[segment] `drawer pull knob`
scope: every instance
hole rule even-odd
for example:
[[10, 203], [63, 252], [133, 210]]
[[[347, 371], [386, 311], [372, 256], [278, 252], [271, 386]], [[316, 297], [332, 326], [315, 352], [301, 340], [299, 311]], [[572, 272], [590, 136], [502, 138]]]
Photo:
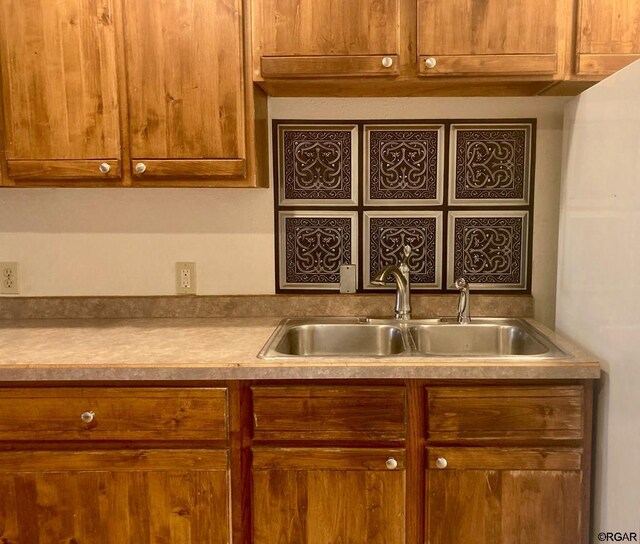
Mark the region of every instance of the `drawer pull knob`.
[[85, 423], [90, 423], [93, 421], [95, 414], [93, 411], [86, 411], [88, 412], [83, 412], [81, 415], [81, 420]]
[[387, 459], [385, 464], [387, 469], [392, 470], [396, 469], [398, 465], [398, 463], [396, 459], [392, 457], [391, 457]]
[[428, 57], [430, 58], [425, 59], [424, 63], [427, 68], [431, 69], [435, 67], [437, 63], [436, 59], [432, 57]]
[[144, 163], [140, 162], [135, 165], [135, 169], [136, 173], [140, 174], [144, 174], [147, 169], [146, 165]]
[[393, 59], [390, 57], [384, 57], [382, 60], [382, 66], [385, 68], [390, 68], [393, 64]]
[[436, 464], [437, 468], [442, 469], [446, 468], [448, 464], [447, 460], [443, 457], [439, 457], [438, 459], [437, 457]]
[[110, 173], [111, 167], [108, 163], [104, 162], [102, 163], [101, 163], [99, 167], [99, 171], [104, 174]]

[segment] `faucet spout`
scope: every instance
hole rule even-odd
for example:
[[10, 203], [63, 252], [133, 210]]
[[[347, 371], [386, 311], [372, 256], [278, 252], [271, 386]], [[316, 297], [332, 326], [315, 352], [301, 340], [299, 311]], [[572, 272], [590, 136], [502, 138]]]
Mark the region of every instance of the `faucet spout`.
[[395, 319], [411, 319], [410, 286], [408, 276], [401, 269], [398, 265], [389, 265], [380, 271], [371, 282], [376, 285], [386, 285], [385, 279], [388, 275], [392, 275], [395, 279], [397, 288], [396, 290]]
[[408, 259], [411, 253], [411, 247], [405, 246], [403, 250], [404, 256], [403, 260], [397, 265], [389, 265], [382, 269], [370, 282], [376, 285], [386, 285], [386, 277], [389, 275], [393, 276], [396, 282], [395, 319], [407, 320], [411, 318], [410, 284]]
[[410, 274], [409, 259], [412, 251], [410, 245], [405, 245], [402, 252], [403, 254], [401, 261], [396, 265], [390, 265], [383, 268], [370, 282], [375, 285], [386, 285], [386, 277], [389, 275], [393, 276], [396, 282], [395, 319], [407, 320], [411, 318], [410, 283]]

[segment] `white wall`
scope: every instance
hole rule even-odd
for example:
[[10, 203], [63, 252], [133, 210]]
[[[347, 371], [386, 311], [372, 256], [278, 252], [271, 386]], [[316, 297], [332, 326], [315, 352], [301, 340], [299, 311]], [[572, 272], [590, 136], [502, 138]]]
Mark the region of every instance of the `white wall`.
[[600, 531], [640, 533], [640, 288], [637, 283], [640, 263], [640, 63], [636, 62], [571, 101], [566, 107], [559, 257], [557, 323], [559, 332], [572, 338], [594, 353], [600, 360], [604, 371], [598, 403], [597, 416], [595, 510], [594, 538]]
[[174, 262], [193, 261], [197, 263], [197, 294], [256, 294], [273, 292], [274, 279], [272, 192], [268, 190], [196, 189], [2, 189], [0, 193], [0, 261], [18, 261], [20, 265], [21, 295], [35, 296], [126, 295], [175, 294]]
[[[0, 189], [0, 261], [20, 261], [22, 286], [21, 296], [88, 295], [158, 295], [174, 293], [174, 261], [197, 261], [198, 294], [265, 294], [274, 292], [272, 189]], [[548, 324], [553, 324], [554, 311], [558, 193], [560, 171], [563, 98], [498, 98], [302, 99], [270, 98], [269, 109], [271, 118], [326, 118], [383, 119], [529, 117], [538, 117], [533, 283], [537, 317]]]

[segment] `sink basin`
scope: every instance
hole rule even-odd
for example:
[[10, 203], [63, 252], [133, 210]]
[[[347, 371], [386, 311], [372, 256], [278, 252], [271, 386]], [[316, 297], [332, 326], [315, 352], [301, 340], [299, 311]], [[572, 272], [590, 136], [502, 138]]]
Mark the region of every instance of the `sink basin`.
[[267, 355], [326, 356], [386, 356], [399, 354], [407, 350], [402, 331], [400, 327], [384, 324], [340, 322], [342, 323], [310, 323], [290, 326], [281, 332], [283, 333], [270, 344], [274, 346]]
[[521, 357], [550, 358], [568, 356], [534, 327], [522, 319], [476, 318], [469, 324], [459, 324], [447, 319], [402, 320], [354, 318], [297, 318], [283, 320], [257, 356], [264, 359], [302, 357], [378, 357], [401, 356], [409, 358], [449, 357], [454, 358], [516, 358]]
[[550, 352], [551, 347], [541, 339], [534, 338], [531, 332], [521, 326], [510, 324], [480, 323], [476, 324], [471, 323], [463, 325], [457, 324], [418, 325], [409, 327], [409, 331], [417, 352], [424, 354], [460, 356], [485, 356], [489, 357], [502, 356], [544, 355]]

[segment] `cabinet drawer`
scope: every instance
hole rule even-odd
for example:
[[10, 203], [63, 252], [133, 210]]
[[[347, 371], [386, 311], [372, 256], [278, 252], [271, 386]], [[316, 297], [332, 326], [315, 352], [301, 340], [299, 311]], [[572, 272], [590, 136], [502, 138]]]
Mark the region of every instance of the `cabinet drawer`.
[[0, 389], [0, 440], [186, 440], [226, 440], [228, 435], [227, 410], [227, 390], [223, 388], [73, 388], [24, 389]]
[[270, 387], [257, 386], [253, 388], [254, 426], [254, 439], [259, 440], [385, 440], [396, 441], [403, 440], [405, 436], [405, 389], [401, 387], [340, 387], [318, 386]]
[[427, 424], [428, 438], [433, 441], [459, 441], [479, 439], [581, 439], [583, 434], [583, 391], [581, 386], [488, 386], [484, 387], [430, 387], [427, 392]]

